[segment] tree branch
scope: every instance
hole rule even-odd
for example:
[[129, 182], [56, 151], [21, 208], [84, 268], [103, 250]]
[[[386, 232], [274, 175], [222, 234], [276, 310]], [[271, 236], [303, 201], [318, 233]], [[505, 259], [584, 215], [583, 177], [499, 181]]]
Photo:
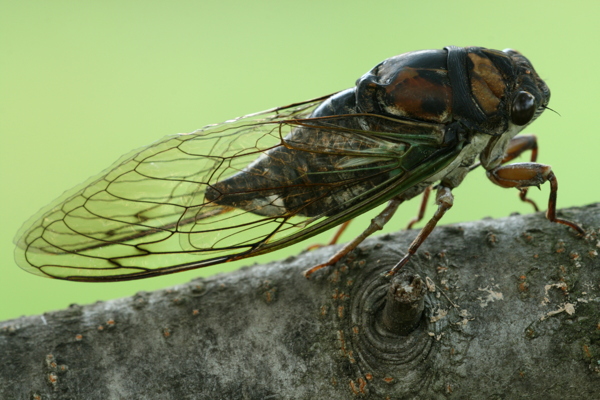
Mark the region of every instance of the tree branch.
[[600, 266], [599, 247], [600, 203], [581, 208], [562, 210], [562, 217], [582, 223], [588, 235], [582, 239], [566, 227], [548, 222], [541, 213], [438, 227], [392, 286], [383, 273], [396, 263], [418, 231], [414, 230], [367, 239], [349, 258], [305, 280], [302, 271], [327, 259], [336, 249], [331, 246], [278, 262], [202, 279], [171, 289], [100, 303], [0, 323], [0, 399], [146, 399], [272, 399], [425, 398], [530, 398], [567, 399], [598, 398], [600, 383]]

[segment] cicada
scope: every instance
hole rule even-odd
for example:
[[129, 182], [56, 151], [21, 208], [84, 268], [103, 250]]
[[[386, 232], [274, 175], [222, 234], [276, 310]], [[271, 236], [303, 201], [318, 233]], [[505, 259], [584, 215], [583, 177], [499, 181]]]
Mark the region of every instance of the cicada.
[[17, 234], [16, 261], [21, 268], [38, 275], [74, 281], [117, 281], [150, 277], [223, 263], [271, 252], [304, 240], [332, 228], [387, 202], [387, 206], [364, 232], [332, 258], [307, 272], [307, 276], [323, 266], [333, 264], [386, 223], [401, 203], [435, 187], [437, 210], [391, 273], [405, 265], [453, 202], [451, 190], [460, 184], [468, 172], [481, 164], [491, 181], [503, 187], [520, 189], [522, 198], [526, 200], [526, 188], [550, 181], [551, 189], [547, 218], [583, 233], [582, 227], [555, 217], [557, 182], [551, 167], [533, 162], [502, 165], [528, 149], [534, 162], [537, 146], [534, 136], [514, 137], [546, 109], [551, 93], [526, 57], [514, 50], [498, 51], [479, 47], [451, 48], [410, 52], [386, 59], [356, 81], [356, 86], [337, 93], [211, 125], [191, 133], [168, 136], [148, 146], [129, 153], [99, 175], [63, 194], [60, 198], [31, 218]]

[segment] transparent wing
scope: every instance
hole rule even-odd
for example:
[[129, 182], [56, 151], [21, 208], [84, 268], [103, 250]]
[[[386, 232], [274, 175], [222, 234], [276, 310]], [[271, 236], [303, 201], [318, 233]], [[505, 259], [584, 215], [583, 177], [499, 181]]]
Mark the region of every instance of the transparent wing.
[[[362, 118], [355, 115], [305, 119], [325, 97], [248, 116], [207, 127], [192, 133], [168, 136], [148, 146], [125, 155], [107, 170], [64, 194], [49, 206], [41, 210], [22, 227], [16, 238], [16, 261], [21, 268], [38, 275], [62, 279], [85, 281], [111, 281], [143, 278], [206, 266], [272, 251], [312, 236], [378, 205], [430, 175], [440, 166], [429, 163], [407, 169], [402, 163], [410, 147], [438, 149], [441, 138], [435, 135], [423, 134], [390, 139], [390, 133], [362, 131], [339, 125], [339, 118]], [[449, 162], [454, 155], [449, 153], [444, 157], [436, 157], [436, 164]]]

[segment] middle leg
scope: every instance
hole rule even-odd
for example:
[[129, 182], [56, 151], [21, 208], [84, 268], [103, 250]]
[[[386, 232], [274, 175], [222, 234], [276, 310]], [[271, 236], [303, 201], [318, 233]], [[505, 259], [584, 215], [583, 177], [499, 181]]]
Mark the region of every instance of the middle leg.
[[410, 245], [406, 255], [387, 273], [387, 276], [395, 275], [409, 260], [411, 256], [415, 254], [418, 249], [430, 234], [443, 216], [453, 205], [454, 198], [450, 188], [440, 185], [437, 190], [436, 197], [436, 204], [439, 206], [434, 215], [421, 230], [417, 236]]

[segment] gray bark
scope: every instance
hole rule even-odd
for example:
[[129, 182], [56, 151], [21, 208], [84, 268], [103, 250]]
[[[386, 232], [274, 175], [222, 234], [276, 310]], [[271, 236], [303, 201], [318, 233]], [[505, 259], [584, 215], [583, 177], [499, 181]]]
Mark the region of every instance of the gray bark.
[[[548, 222], [541, 213], [438, 227], [403, 271], [404, 281], [389, 295], [390, 280], [382, 274], [396, 263], [418, 231], [412, 230], [368, 239], [354, 253], [334, 267], [316, 273], [309, 281], [300, 272], [328, 258], [338, 247], [326, 247], [272, 264], [249, 267], [229, 274], [196, 280], [175, 289], [139, 294], [131, 298], [98, 303], [0, 323], [0, 399], [248, 399], [508, 399], [531, 398], [558, 399], [600, 399], [600, 203], [581, 208], [562, 210], [558, 215], [582, 224], [588, 234], [582, 239], [567, 227]], [[393, 310], [416, 310], [423, 309], [422, 318], [405, 333], [392, 333], [385, 326], [394, 326]], [[406, 302], [383, 313], [385, 298]]]

